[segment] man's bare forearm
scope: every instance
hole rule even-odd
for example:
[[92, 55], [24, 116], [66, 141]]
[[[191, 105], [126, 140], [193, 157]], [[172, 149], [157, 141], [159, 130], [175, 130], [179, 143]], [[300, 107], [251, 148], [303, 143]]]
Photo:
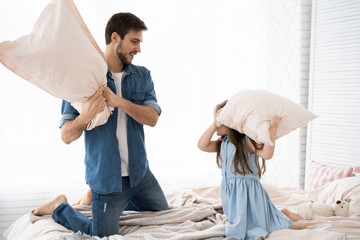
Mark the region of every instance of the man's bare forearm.
[[78, 139], [82, 134], [86, 127], [88, 123], [81, 118], [79, 114], [79, 116], [73, 120], [65, 122], [63, 126], [61, 128], [61, 137], [63, 141], [67, 144], [69, 144], [74, 141]]
[[158, 120], [158, 113], [152, 107], [135, 104], [123, 98], [119, 98], [118, 101], [118, 108], [120, 108], [121, 109], [136, 121], [144, 125], [147, 125], [153, 127], [155, 126]]
[[155, 126], [158, 120], [159, 115], [157, 111], [151, 107], [150, 106], [140, 105], [131, 102], [119, 96], [118, 96], [107, 87], [105, 89], [104, 87], [103, 95], [106, 100], [106, 102], [109, 106], [116, 107], [124, 112], [131, 117], [136, 121], [141, 124], [146, 125], [153, 127]]

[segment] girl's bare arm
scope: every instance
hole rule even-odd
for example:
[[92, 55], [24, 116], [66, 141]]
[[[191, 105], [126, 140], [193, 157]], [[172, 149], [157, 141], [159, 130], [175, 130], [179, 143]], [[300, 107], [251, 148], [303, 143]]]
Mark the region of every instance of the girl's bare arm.
[[[275, 143], [276, 131], [281, 119], [279, 116], [275, 116], [270, 120], [270, 124], [269, 131], [271, 141], [274, 143], [273, 146], [268, 145], [264, 144], [264, 145], [261, 149], [257, 150], [256, 149], [251, 142], [249, 138], [247, 144], [251, 151], [249, 152], [256, 152], [256, 154], [260, 157], [265, 160], [268, 160], [272, 158], [275, 150]], [[257, 147], [262, 145], [260, 144]]]
[[198, 148], [203, 151], [208, 152], [216, 152], [217, 150], [217, 140], [213, 141], [211, 139], [215, 132], [217, 128], [216, 123], [214, 122], [207, 128], [200, 138], [198, 142]]

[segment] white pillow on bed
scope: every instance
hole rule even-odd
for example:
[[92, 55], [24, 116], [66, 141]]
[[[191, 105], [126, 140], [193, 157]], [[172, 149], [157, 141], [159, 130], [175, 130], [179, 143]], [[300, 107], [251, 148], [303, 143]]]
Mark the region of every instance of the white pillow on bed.
[[[14, 41], [5, 41], [0, 44], [0, 60], [2, 64], [21, 77], [58, 98], [67, 100], [72, 103], [79, 112], [81, 111], [79, 102], [87, 100], [101, 86], [106, 86], [106, 81], [107, 65], [104, 59], [102, 52], [96, 43], [81, 17], [72, 0], [53, 0], [43, 11], [39, 17], [31, 33], [19, 38]], [[95, 118], [88, 126], [89, 129], [106, 122], [112, 110], [106, 107], [103, 112], [99, 113]]]
[[217, 118], [218, 125], [222, 124], [245, 134], [252, 139], [259, 143], [264, 143], [268, 145], [273, 145], [269, 133], [269, 120], [276, 115], [282, 118], [276, 132], [276, 139], [277, 139], [306, 124], [317, 117], [317, 116], [298, 104], [288, 99], [264, 90], [242, 90], [230, 98], [225, 106]]
[[309, 196], [311, 200], [317, 201], [329, 204], [333, 204], [338, 200], [350, 200], [349, 215], [360, 215], [360, 177], [348, 177], [333, 181], [311, 192], [310, 192]]

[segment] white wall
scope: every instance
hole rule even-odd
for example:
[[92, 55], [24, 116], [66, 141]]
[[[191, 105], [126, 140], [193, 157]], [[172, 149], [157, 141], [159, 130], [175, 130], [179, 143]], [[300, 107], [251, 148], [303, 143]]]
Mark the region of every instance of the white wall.
[[[75, 0], [76, 5], [100, 47], [104, 50], [104, 27], [109, 17], [115, 12], [124, 11], [133, 12], [145, 21], [149, 29], [144, 35], [141, 54], [135, 57], [134, 64], [147, 66], [151, 70], [159, 102], [163, 111], [156, 128], [146, 128], [147, 149], [151, 167], [161, 184], [166, 189], [199, 187], [219, 184], [220, 173], [216, 166], [214, 154], [201, 153], [196, 147], [198, 138], [204, 130], [213, 120], [212, 112], [214, 105], [244, 88], [266, 88], [267, 74], [267, 47], [266, 0], [232, 0], [187, 0], [97, 1]], [[80, 197], [87, 188], [84, 181], [83, 151], [83, 138], [69, 145], [65, 145], [60, 139], [59, 123], [61, 101], [28, 83], [0, 65], [1, 92], [0, 97], [1, 114], [0, 125], [0, 233], [19, 216], [44, 201], [51, 199], [59, 193], [66, 193], [72, 202]], [[32, 27], [43, 8], [49, 1], [17, 0], [19, 1], [0, 1], [0, 41], [13, 40], [31, 31]]]
[[[292, 100], [307, 108], [309, 72], [310, 37], [311, 9], [311, 0], [272, 0], [267, 1], [268, 7], [268, 26], [269, 31], [268, 40], [268, 89]], [[304, 188], [305, 164], [306, 152], [306, 127], [303, 127], [278, 140], [274, 156], [271, 160], [266, 162], [267, 166], [267, 171], [263, 179], [266, 181], [278, 186], [297, 187]]]

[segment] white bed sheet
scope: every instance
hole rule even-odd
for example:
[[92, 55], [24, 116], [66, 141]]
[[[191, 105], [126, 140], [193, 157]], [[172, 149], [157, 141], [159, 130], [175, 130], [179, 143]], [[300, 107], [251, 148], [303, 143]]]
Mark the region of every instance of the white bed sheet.
[[[100, 240], [136, 239], [140, 240], [157, 239], [189, 240], [194, 239], [225, 239], [224, 232], [224, 224], [227, 218], [222, 212], [220, 196], [220, 187], [205, 187], [186, 191], [177, 191], [167, 192], [166, 196], [171, 207], [169, 211], [155, 212], [135, 212], [127, 211], [122, 214], [119, 221], [120, 228], [119, 235], [102, 238], [90, 238], [78, 233], [74, 233], [53, 221], [50, 216], [37, 217], [29, 213], [16, 220], [3, 235], [9, 240], [33, 240], [58, 240], [93, 239]], [[275, 205], [279, 208], [287, 208], [295, 212], [298, 205], [309, 200], [319, 200], [324, 194], [329, 202], [339, 197], [351, 200], [350, 209], [352, 210], [350, 217], [339, 217], [321, 218], [316, 220], [308, 221], [308, 228], [304, 230], [297, 230], [285, 229], [271, 233], [266, 239], [273, 240], [291, 239], [295, 240], [353, 240], [360, 239], [360, 212], [359, 208], [360, 198], [360, 177], [353, 177], [328, 184], [313, 192], [307, 192], [300, 189], [286, 188], [279, 188], [263, 183]], [[77, 209], [90, 217], [91, 211], [89, 206], [78, 206]]]

